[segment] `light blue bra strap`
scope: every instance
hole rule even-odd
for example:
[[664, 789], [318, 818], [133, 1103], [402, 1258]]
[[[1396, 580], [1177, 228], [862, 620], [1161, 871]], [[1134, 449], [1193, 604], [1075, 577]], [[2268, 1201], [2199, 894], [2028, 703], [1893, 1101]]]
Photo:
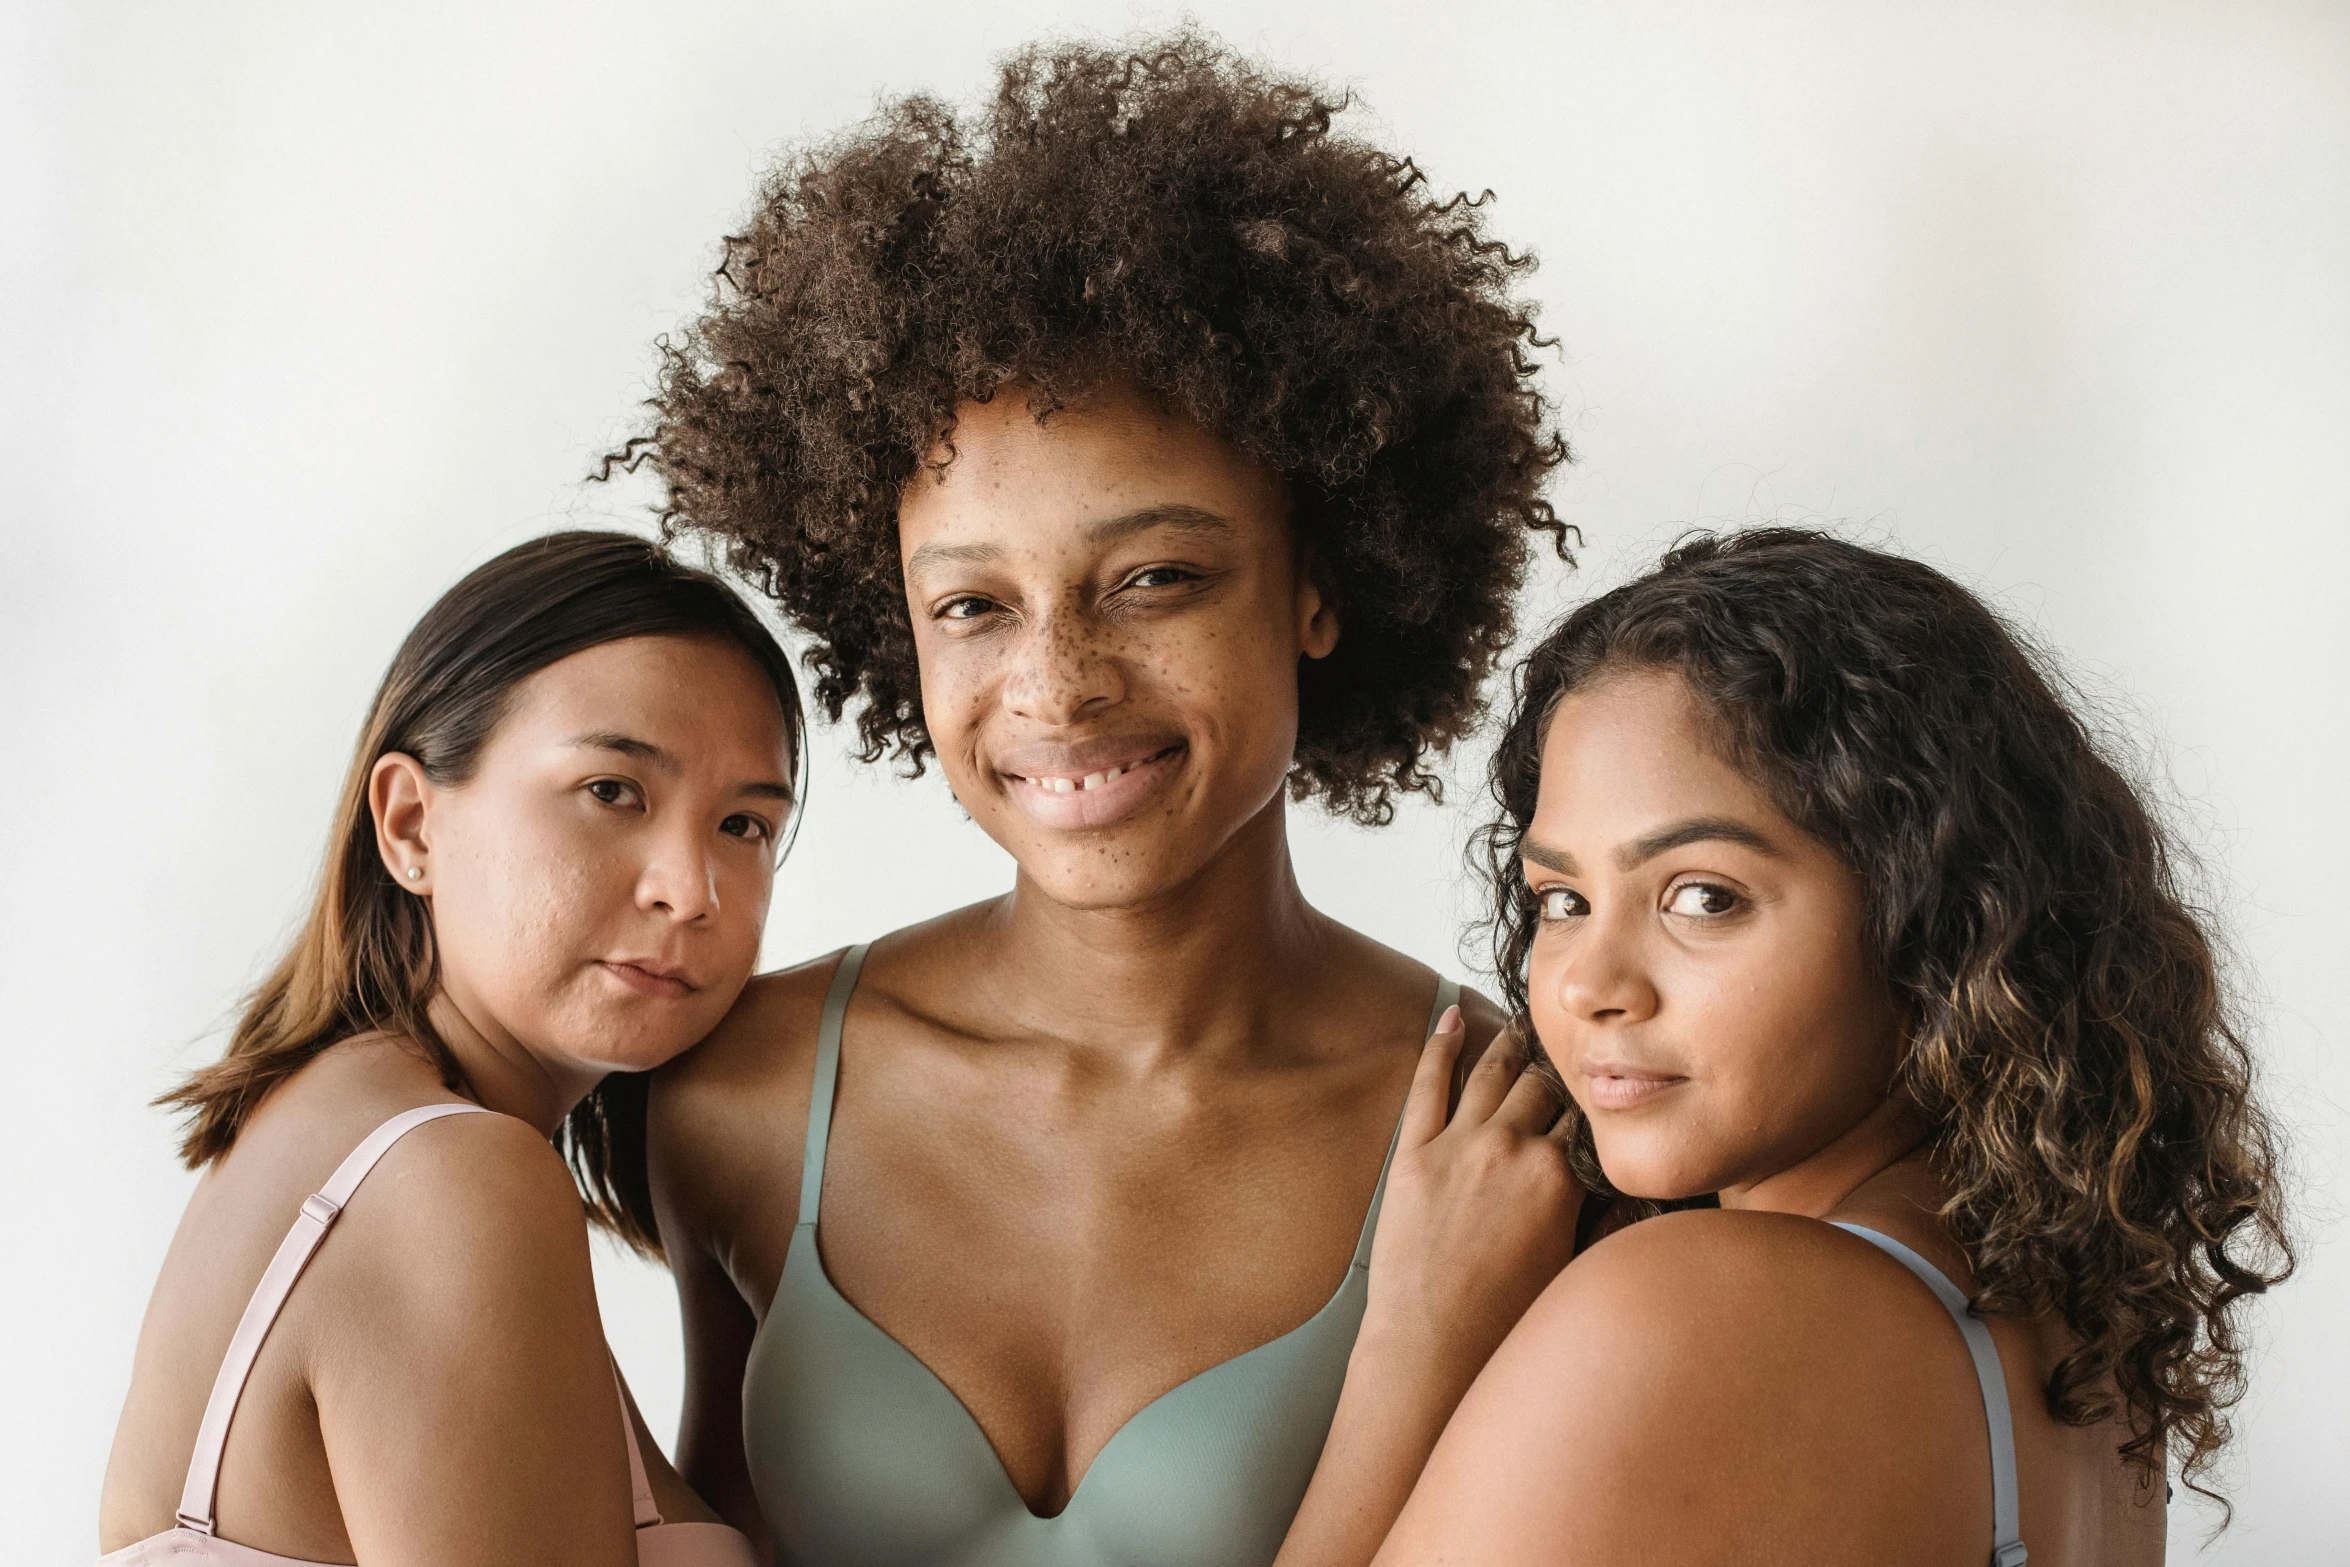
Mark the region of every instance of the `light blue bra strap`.
[[802, 1227], [816, 1224], [819, 1211], [829, 1130], [837, 1080], [843, 1018], [869, 946], [860, 943], [846, 950], [837, 968], [822, 1013], [803, 1158], [803, 1172], [797, 1223]]
[[1932, 1291], [1962, 1332], [1973, 1362], [1985, 1409], [1991, 1452], [1995, 1536], [1991, 1567], [2023, 1567], [2029, 1556], [2020, 1538], [2019, 1504], [2012, 1416], [1997, 1347], [1984, 1321], [1971, 1310], [1967, 1299], [1944, 1273], [1900, 1241], [1867, 1227], [1839, 1222], [1835, 1226], [1862, 1238], [1903, 1264]]
[[[1399, 1142], [1402, 1119], [1400, 1112], [1368, 1211], [1360, 1233], [1352, 1267], [1367, 1268], [1386, 1184], [1396, 1148]], [[1458, 1003], [1461, 990], [1457, 982], [1440, 977], [1435, 999], [1424, 1035], [1432, 1034], [1446, 1009]]]

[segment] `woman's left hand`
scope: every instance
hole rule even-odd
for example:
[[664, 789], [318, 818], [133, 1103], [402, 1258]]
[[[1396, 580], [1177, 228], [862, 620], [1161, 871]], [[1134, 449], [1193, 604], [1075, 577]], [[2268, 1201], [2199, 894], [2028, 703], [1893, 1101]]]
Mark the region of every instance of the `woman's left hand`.
[[1372, 1247], [1367, 1305], [1330, 1437], [1275, 1567], [1360, 1567], [1374, 1556], [1458, 1401], [1518, 1319], [1571, 1258], [1583, 1193], [1568, 1169], [1558, 1090], [1530, 1065], [1531, 1053], [1517, 1028], [1503, 1029], [1468, 1074], [1456, 1106], [1448, 1103], [1467, 1035], [1459, 1008], [1449, 1010], [1424, 1048], [1402, 1122]]
[[1369, 1301], [1355, 1359], [1401, 1358], [1436, 1388], [1450, 1388], [1447, 1412], [1527, 1308], [1571, 1258], [1583, 1194], [1568, 1168], [1558, 1090], [1532, 1063], [1521, 1023], [1503, 1029], [1473, 1066], [1448, 1116], [1447, 1102], [1466, 1036], [1457, 1007], [1426, 1044], [1407, 1105], [1377, 1229], [1369, 1272]]

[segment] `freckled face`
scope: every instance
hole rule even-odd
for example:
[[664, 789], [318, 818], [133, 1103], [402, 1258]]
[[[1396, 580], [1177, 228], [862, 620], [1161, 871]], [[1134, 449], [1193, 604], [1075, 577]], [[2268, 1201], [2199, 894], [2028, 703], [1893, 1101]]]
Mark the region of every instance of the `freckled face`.
[[1529, 965], [1530, 1012], [1537, 1032], [1589, 1120], [1607, 1178], [1631, 1196], [1681, 1197], [1747, 1186], [1793, 1167], [1851, 1130], [1885, 1099], [1899, 1033], [1892, 998], [1865, 958], [1863, 887], [1832, 851], [1783, 817], [1766, 793], [1713, 752], [1698, 703], [1678, 675], [1645, 671], [1605, 676], [1559, 702], [1545, 742], [1537, 810], [1528, 835], [1522, 869], [1543, 910]]
[[774, 689], [749, 655], [722, 641], [650, 635], [605, 644], [562, 659], [521, 683], [466, 782], [430, 791], [424, 821], [431, 910], [445, 991], [468, 1016], [495, 1026], [534, 1054], [573, 1068], [645, 1070], [676, 1056], [715, 1027], [752, 972], [767, 911], [779, 838], [790, 808], [790, 749]]
[[1134, 906], [1186, 882], [1248, 821], [1278, 804], [1296, 744], [1299, 657], [1324, 657], [1337, 642], [1337, 618], [1302, 569], [1278, 478], [1210, 435], [1130, 394], [1110, 393], [1056, 413], [1041, 427], [1014, 386], [987, 403], [962, 406], [944, 474], [916, 476], [900, 502], [901, 560], [919, 657], [925, 720], [950, 784], [966, 810], [1048, 896], [1079, 907]]

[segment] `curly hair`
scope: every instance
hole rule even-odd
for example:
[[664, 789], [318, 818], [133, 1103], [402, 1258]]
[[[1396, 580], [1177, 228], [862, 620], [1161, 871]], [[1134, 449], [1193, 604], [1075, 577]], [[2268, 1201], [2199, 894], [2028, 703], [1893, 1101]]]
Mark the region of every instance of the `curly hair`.
[[[1909, 1020], [1896, 1082], [1934, 1127], [1931, 1150], [1950, 1192], [1941, 1216], [1974, 1267], [1979, 1311], [2023, 1317], [2056, 1311], [2074, 1337], [2045, 1390], [2054, 1415], [2078, 1426], [2126, 1413], [2125, 1458], [2158, 1473], [2170, 1453], [2200, 1493], [2244, 1383], [2238, 1303], [2290, 1274], [2274, 1128], [2252, 1096], [2250, 1055], [2225, 995], [2213, 941], [2181, 885], [2178, 851], [2122, 772], [2108, 760], [2025, 642], [1974, 595], [1929, 566], [1806, 530], [1776, 528], [1684, 540], [1650, 574], [1578, 608], [1544, 639], [1516, 675], [1516, 708], [1490, 768], [1500, 815], [1478, 839], [1495, 895], [1494, 954], [1507, 1001], [1522, 1014], [1539, 910], [1520, 872], [1519, 851], [1536, 809], [1545, 731], [1562, 696], [1616, 669], [1677, 671], [1702, 703], [1723, 757], [1762, 785], [1789, 819], [1835, 851], [1865, 886], [1868, 947]], [[1586, 1122], [1573, 1139], [1578, 1174], [1607, 1194]]]
[[1533, 262], [1487, 235], [1481, 197], [1434, 201], [1414, 164], [1333, 131], [1352, 100], [1267, 74], [1189, 30], [1129, 54], [1074, 43], [1031, 47], [1007, 60], [981, 125], [926, 96], [904, 97], [843, 138], [788, 157], [766, 178], [746, 230], [726, 239], [709, 306], [663, 353], [650, 430], [605, 460], [603, 473], [649, 461], [665, 486], [664, 525], [709, 535], [807, 637], [816, 698], [836, 722], [854, 698], [864, 761], [893, 753], [919, 774], [930, 748], [895, 533], [900, 492], [952, 435], [955, 409], [1016, 384], [1038, 416], [1111, 385], [1130, 386], [1282, 475], [1298, 532], [1346, 619], [1338, 651], [1303, 666], [1291, 792], [1370, 824], [1390, 820], [1394, 790], [1439, 792], [1421, 759], [1451, 746], [1479, 717], [1481, 684], [1513, 637], [1512, 604], [1537, 530], [1569, 561], [1569, 533], [1538, 491], [1568, 453], [1536, 386], [1534, 311], [1511, 291]]

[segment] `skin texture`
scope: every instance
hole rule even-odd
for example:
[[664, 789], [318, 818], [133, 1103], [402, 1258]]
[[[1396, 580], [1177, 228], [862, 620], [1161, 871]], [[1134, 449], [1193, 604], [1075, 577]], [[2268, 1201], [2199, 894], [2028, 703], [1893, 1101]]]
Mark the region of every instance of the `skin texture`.
[[[1671, 1198], [1718, 1190], [1722, 1209], [1668, 1214], [1606, 1238], [1548, 1287], [1459, 1406], [1379, 1563], [1980, 1563], [1992, 1545], [1988, 1444], [1981, 1401], [1959, 1333], [1920, 1281], [1864, 1242], [1817, 1221], [1843, 1219], [1892, 1234], [1969, 1289], [1967, 1259], [1934, 1218], [1943, 1190], [1923, 1151], [1922, 1119], [1886, 1093], [1901, 1023], [1863, 953], [1859, 883], [1710, 747], [1706, 718], [1676, 674], [1609, 675], [1564, 697], [1552, 720], [1524, 869], [1545, 910], [1528, 974], [1535, 1027], [1592, 1126], [1607, 1176], [1631, 1195]], [[1992, 1319], [2015, 1419], [2023, 1536], [2038, 1567], [2161, 1561], [2164, 1507], [2117, 1459], [2118, 1428], [2067, 1428], [2048, 1416], [2040, 1388], [2065, 1345], [2054, 1322]]]
[[[772, 687], [748, 657], [724, 643], [651, 636], [601, 645], [554, 663], [518, 686], [471, 779], [436, 788], [409, 757], [384, 756], [370, 780], [380, 853], [402, 885], [431, 900], [444, 980], [430, 1012], [478, 1102], [502, 1115], [436, 1120], [403, 1138], [368, 1177], [312, 1261], [262, 1349], [238, 1409], [221, 1469], [216, 1528], [225, 1540], [324, 1563], [633, 1563], [629, 1478], [611, 1366], [597, 1314], [579, 1198], [547, 1135], [606, 1069], [648, 1069], [684, 1051], [727, 1010], [750, 973], [765, 915], [792, 769]], [[235, 1322], [300, 1204], [367, 1133], [393, 1113], [455, 1099], [417, 1047], [378, 1034], [334, 1045], [274, 1091], [196, 1188], [152, 1297], [102, 1497], [102, 1550], [171, 1528], [199, 1417]], [[671, 1522], [712, 1517], [641, 1436], [657, 1499]]]
[[[1334, 648], [1343, 622], [1290, 534], [1281, 486], [1222, 442], [1123, 393], [1062, 410], [1041, 426], [1013, 389], [961, 411], [944, 470], [916, 477], [901, 503], [901, 550], [929, 730], [958, 801], [1019, 865], [1012, 892], [887, 937], [874, 948], [848, 1011], [822, 1210], [822, 1261], [841, 1293], [939, 1375], [971, 1412], [1033, 1512], [1058, 1514], [1111, 1434], [1160, 1393], [1305, 1322], [1341, 1283], [1393, 1128], [1423, 1058], [1439, 1094], [1464, 1050], [1462, 1033], [1421, 1038], [1438, 976], [1312, 910], [1290, 873], [1282, 790], [1298, 725], [1297, 666]], [[1334, 1519], [1371, 1508], [1375, 1541], [1459, 1392], [1515, 1314], [1563, 1263], [1577, 1196], [1545, 1131], [1556, 1113], [1513, 1050], [1486, 1054], [1452, 1129], [1437, 1106], [1406, 1131], [1381, 1227], [1364, 1338], [1404, 1346], [1359, 1415], [1362, 1456], [1329, 1485]], [[650, 1125], [656, 1202], [685, 1312], [689, 1370], [680, 1467], [738, 1528], [763, 1531], [741, 1453], [740, 1385], [747, 1347], [773, 1296], [792, 1232], [819, 1012], [835, 958], [758, 979], [710, 1042], [656, 1079]], [[1098, 792], [1047, 793], [1035, 779], [1103, 774], [1125, 762], [1140, 767]], [[1474, 1204], [1508, 1217], [1439, 1245], [1430, 1231]], [[1489, 1002], [1464, 997], [1470, 1054], [1499, 1026]]]

